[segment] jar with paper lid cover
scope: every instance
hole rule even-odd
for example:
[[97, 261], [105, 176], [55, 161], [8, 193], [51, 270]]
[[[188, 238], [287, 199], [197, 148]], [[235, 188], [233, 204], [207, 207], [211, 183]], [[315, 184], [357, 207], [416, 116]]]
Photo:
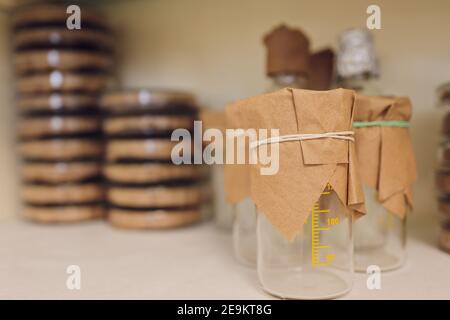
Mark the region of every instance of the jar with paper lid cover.
[[[368, 215], [355, 223], [355, 271], [366, 272], [369, 265], [377, 265], [383, 271], [398, 268], [405, 262], [406, 254], [407, 212], [412, 201], [411, 189], [405, 189], [406, 200], [395, 200], [397, 204], [393, 204], [395, 197], [388, 200], [386, 194], [386, 190], [395, 188], [400, 170], [396, 172], [388, 172], [389, 168], [382, 167], [385, 173], [380, 172], [381, 161], [388, 161], [388, 155], [384, 154], [382, 158], [377, 157], [390, 145], [399, 139], [410, 139], [402, 136], [407, 130], [410, 112], [403, 107], [397, 108], [395, 99], [381, 98], [373, 104], [366, 102], [357, 104], [356, 116], [356, 148], [360, 165]], [[362, 29], [351, 29], [342, 33], [339, 38], [339, 47], [337, 59], [337, 68], [340, 85], [346, 88], [352, 89], [364, 96], [376, 97], [382, 94], [379, 85], [379, 67], [372, 35], [369, 31]], [[386, 141], [385, 130], [393, 134], [394, 141]], [[414, 160], [410, 152], [412, 146], [408, 143], [402, 145], [400, 149], [408, 147], [408, 155]], [[411, 175], [415, 174], [415, 168], [403, 167], [411, 170]], [[404, 193], [400, 192], [397, 196], [402, 197]], [[403, 181], [404, 185], [413, 183]], [[405, 174], [405, 179], [412, 177]], [[402, 114], [402, 110], [409, 114]], [[408, 161], [402, 157], [402, 161]]]
[[248, 119], [248, 127], [266, 129], [279, 129], [280, 136], [272, 139], [260, 139], [251, 143], [251, 147], [258, 155], [263, 145], [273, 152], [278, 152], [278, 170], [275, 174], [263, 175], [260, 170], [266, 166], [258, 162], [250, 166], [250, 183], [251, 197], [257, 207], [257, 269], [259, 281], [265, 291], [280, 298], [303, 299], [328, 299], [347, 293], [352, 288], [353, 268], [353, 245], [352, 232], [353, 216], [364, 213], [363, 196], [355, 169], [355, 158], [350, 120], [353, 113], [353, 92], [349, 90], [315, 91], [295, 89], [283, 89], [272, 93], [243, 100], [228, 107], [229, 112], [241, 114], [243, 119]]
[[[290, 28], [284, 25], [280, 25], [264, 36], [263, 42], [266, 47], [266, 74], [272, 81], [271, 85], [267, 91], [270, 92], [288, 87], [293, 88], [307, 88], [309, 57], [309, 39], [301, 30]], [[235, 257], [241, 263], [248, 266], [256, 266], [256, 226], [257, 216], [254, 204], [250, 197], [250, 192], [248, 188], [242, 187], [237, 190], [231, 185], [226, 191], [228, 195], [228, 199], [232, 204], [232, 210], [234, 218], [233, 223], [233, 244]], [[249, 176], [246, 165], [228, 167], [226, 179], [239, 180], [233, 183], [235, 186], [238, 182], [242, 186], [248, 186]], [[235, 126], [241, 119], [232, 119], [230, 126]], [[241, 191], [243, 193], [235, 195]]]
[[395, 269], [403, 265], [406, 258], [406, 237], [407, 233], [406, 220], [413, 203], [412, 191], [416, 176], [416, 167], [411, 140], [408, 128], [412, 112], [411, 104], [408, 98], [398, 97], [371, 97], [358, 95], [355, 101], [355, 114], [354, 119], [355, 143], [359, 172], [364, 187], [367, 216], [361, 219], [355, 223], [355, 271], [366, 272], [369, 266], [373, 265], [377, 266], [383, 271]]
[[[309, 51], [309, 39], [301, 30], [290, 28], [281, 24], [264, 37], [263, 41], [267, 50], [266, 59], [266, 74], [273, 81], [268, 91], [269, 92], [288, 87], [291, 88], [306, 88], [308, 84], [308, 68], [310, 56]], [[245, 192], [237, 197], [234, 202], [232, 208], [234, 216], [233, 231], [233, 244], [235, 256], [238, 261], [245, 265], [252, 266], [256, 266], [256, 227], [257, 215], [253, 201], [250, 199], [249, 188]], [[235, 169], [236, 179], [240, 180], [239, 184], [248, 186], [248, 182], [243, 183], [243, 179], [249, 180], [248, 167], [242, 165], [238, 169], [235, 167], [228, 170], [229, 174]], [[230, 186], [228, 194], [237, 192]], [[240, 119], [233, 119], [234, 125]]]
[[309, 45], [310, 43], [308, 38], [301, 30], [288, 27], [284, 25], [280, 25], [264, 36], [263, 41], [266, 48], [266, 74], [272, 81], [269, 92], [288, 87], [291, 88], [306, 88], [308, 84], [308, 70], [310, 58]]

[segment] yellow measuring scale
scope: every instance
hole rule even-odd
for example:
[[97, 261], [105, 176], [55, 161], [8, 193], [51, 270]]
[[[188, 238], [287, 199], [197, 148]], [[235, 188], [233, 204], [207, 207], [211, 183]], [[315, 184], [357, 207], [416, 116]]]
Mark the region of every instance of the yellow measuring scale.
[[[330, 246], [323, 242], [323, 238], [320, 233], [329, 231], [332, 226], [337, 225], [341, 222], [339, 217], [330, 217], [330, 210], [325, 204], [324, 198], [332, 194], [333, 190], [330, 184], [327, 184], [326, 188], [321, 194], [321, 199], [317, 202], [315, 204], [312, 210], [311, 219], [311, 262], [314, 267], [328, 266], [332, 264], [335, 259], [336, 255], [329, 251], [333, 249]], [[322, 217], [326, 215], [325, 219]]]
[[287, 297], [301, 299], [324, 299], [331, 298], [344, 294], [350, 290], [352, 283], [353, 264], [352, 219], [347, 210], [333, 189], [331, 185], [327, 184], [317, 202], [312, 209], [310, 215], [304, 224], [302, 229], [295, 238], [291, 240], [285, 239], [261, 213], [258, 216], [259, 237], [258, 242], [258, 275], [263, 288], [273, 295], [283, 298]]
[[304, 283], [311, 287], [314, 286], [316, 294], [322, 298], [327, 298], [331, 297], [331, 292], [339, 292], [338, 295], [346, 293], [351, 287], [352, 280], [351, 275], [353, 271], [353, 262], [352, 258], [353, 252], [352, 227], [352, 218], [330, 184], [328, 183], [322, 192], [319, 199], [314, 205], [311, 211], [310, 221], [308, 226], [310, 233], [310, 241], [308, 241], [310, 246], [310, 267], [305, 267], [305, 271], [309, 269], [308, 276], [306, 274]]

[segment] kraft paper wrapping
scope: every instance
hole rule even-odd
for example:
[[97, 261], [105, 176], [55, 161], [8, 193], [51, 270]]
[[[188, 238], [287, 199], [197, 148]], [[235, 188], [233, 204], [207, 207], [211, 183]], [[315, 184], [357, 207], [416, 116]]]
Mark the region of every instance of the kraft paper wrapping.
[[[329, 138], [316, 139], [316, 140], [285, 142], [279, 144], [279, 172], [274, 175], [260, 175], [260, 164], [250, 165], [251, 187], [251, 196], [257, 207], [280, 232], [286, 239], [291, 240], [299, 233], [327, 184], [330, 183], [342, 203], [346, 205], [350, 212], [356, 215], [365, 214], [363, 193], [357, 172], [354, 145], [352, 141]], [[347, 131], [351, 131], [353, 118], [354, 92], [350, 90], [340, 89], [328, 91], [315, 91], [286, 88], [275, 92], [243, 100], [230, 107], [239, 109], [241, 118], [249, 127], [257, 129], [280, 129], [280, 135]]]
[[265, 35], [263, 41], [267, 49], [266, 73], [269, 77], [277, 74], [295, 73], [294, 74], [308, 74], [309, 61], [310, 57], [309, 48], [310, 43], [308, 38], [301, 30], [288, 27], [284, 25], [280, 25], [270, 32], [269, 34]]
[[[224, 177], [225, 199], [228, 203], [235, 204], [250, 196], [250, 170], [248, 162], [249, 158], [248, 147], [249, 142], [246, 138], [244, 149], [245, 155], [245, 164], [225, 164]], [[248, 127], [243, 118], [242, 111], [238, 106], [233, 104], [226, 107], [225, 113], [226, 117], [227, 128], [236, 129], [247, 129]], [[236, 156], [237, 148], [236, 143], [234, 153]]]
[[334, 63], [335, 57], [334, 53], [332, 49], [327, 48], [317, 52], [311, 55], [310, 62], [308, 78], [308, 88], [314, 90], [327, 90], [331, 88], [333, 78], [334, 68]]
[[[362, 183], [378, 191], [378, 199], [384, 208], [400, 217], [404, 218], [409, 208], [413, 207], [413, 185], [417, 178], [415, 158], [408, 128], [371, 126], [373, 127], [355, 128], [355, 139], [357, 158]], [[407, 98], [368, 97], [357, 94], [355, 112], [355, 121], [390, 121], [394, 120], [409, 121], [412, 113], [411, 101]]]
[[200, 120], [202, 121], [203, 129], [204, 130], [210, 129], [211, 128], [215, 128], [220, 130], [223, 132], [225, 131], [226, 125], [225, 115], [224, 112], [218, 111], [202, 110], [200, 113]]

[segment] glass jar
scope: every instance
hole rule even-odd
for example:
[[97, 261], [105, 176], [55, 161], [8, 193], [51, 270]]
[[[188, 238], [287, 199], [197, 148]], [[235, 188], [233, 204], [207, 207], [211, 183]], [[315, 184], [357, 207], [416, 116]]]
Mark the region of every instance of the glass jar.
[[[367, 211], [367, 215], [355, 221], [354, 230], [355, 262], [355, 271], [360, 272], [366, 272], [368, 267], [372, 265], [378, 266], [382, 271], [386, 271], [398, 268], [402, 266], [406, 259], [406, 217], [403, 219], [385, 209], [378, 200], [376, 190], [364, 185], [365, 204]], [[369, 73], [365, 73], [341, 79], [342, 85], [347, 88], [352, 89], [361, 94], [368, 96], [381, 96], [381, 91], [379, 87], [378, 78], [375, 74]]]
[[379, 85], [379, 81], [378, 76], [368, 73], [363, 73], [365, 74], [360, 74], [349, 77], [341, 78], [339, 82], [342, 87], [353, 90], [360, 94], [368, 96], [380, 96], [382, 93]]
[[312, 210], [311, 214], [298, 235], [291, 241], [284, 238], [267, 219], [263, 213], [258, 214], [257, 232], [258, 248], [257, 265], [258, 277], [263, 289], [276, 297], [292, 299], [327, 299], [340, 296], [350, 291], [353, 283], [353, 247], [352, 228], [353, 220], [352, 216], [344, 206], [329, 184]]
[[272, 83], [268, 91], [269, 92], [271, 92], [288, 87], [289, 88], [296, 88], [300, 89], [303, 88], [307, 88], [307, 78], [304, 74], [296, 73], [282, 73], [280, 74], [276, 74], [271, 77]]
[[372, 265], [378, 266], [381, 271], [393, 270], [402, 266], [406, 259], [406, 234], [407, 214], [402, 218], [390, 212], [384, 208], [378, 200], [377, 191], [364, 185], [365, 204], [368, 214], [355, 222], [354, 230], [355, 252], [355, 271], [360, 272], [366, 272], [368, 267]]
[[243, 264], [252, 267], [256, 266], [256, 246], [257, 248], [256, 230], [257, 212], [256, 207], [252, 200], [248, 197], [234, 205], [233, 206], [234, 219], [233, 228], [233, 243], [235, 256], [238, 261]]
[[233, 223], [232, 206], [225, 201], [225, 196], [223, 188], [224, 184], [224, 166], [216, 164], [212, 166], [211, 174], [212, 176], [212, 184], [214, 195], [214, 220], [216, 225], [219, 229], [226, 230], [231, 230]]

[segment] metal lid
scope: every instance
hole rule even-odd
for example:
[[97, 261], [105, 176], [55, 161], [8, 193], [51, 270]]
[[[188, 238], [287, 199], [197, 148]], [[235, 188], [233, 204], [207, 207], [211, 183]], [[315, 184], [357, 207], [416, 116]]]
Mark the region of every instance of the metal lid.
[[338, 75], [345, 78], [365, 74], [378, 75], [378, 67], [372, 34], [368, 31], [363, 29], [358, 29], [354, 28], [341, 33], [339, 40], [339, 45], [337, 57], [337, 67]]

